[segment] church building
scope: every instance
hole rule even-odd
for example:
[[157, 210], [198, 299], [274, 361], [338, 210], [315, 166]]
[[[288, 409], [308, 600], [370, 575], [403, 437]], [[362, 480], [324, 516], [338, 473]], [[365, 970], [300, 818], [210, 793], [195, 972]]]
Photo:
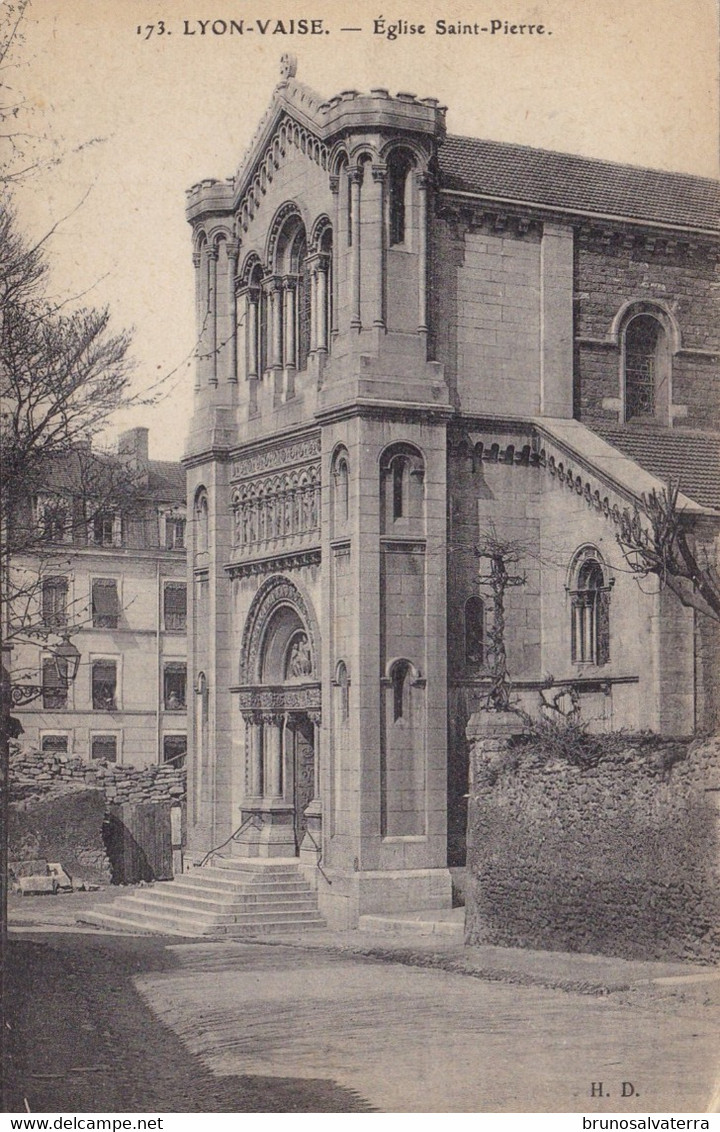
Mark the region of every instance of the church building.
[[490, 536], [518, 546], [518, 584], [505, 594], [505, 644], [514, 697], [527, 711], [538, 711], [543, 688], [570, 690], [588, 727], [685, 735], [718, 725], [718, 630], [651, 578], [633, 575], [617, 539], [622, 520], [650, 492], [679, 482], [682, 513], [716, 561], [720, 523], [720, 190], [716, 181], [449, 134], [438, 100], [379, 89], [325, 99], [296, 79], [294, 59], [284, 57], [281, 81], [236, 174], [189, 189], [199, 346], [193, 415], [184, 463], [188, 474], [189, 852], [198, 860], [216, 846], [244, 858], [297, 858], [317, 888], [320, 911], [334, 927], [353, 926], [362, 913], [450, 906], [451, 866], [463, 865], [468, 719], [488, 698], [494, 609], [476, 550]]

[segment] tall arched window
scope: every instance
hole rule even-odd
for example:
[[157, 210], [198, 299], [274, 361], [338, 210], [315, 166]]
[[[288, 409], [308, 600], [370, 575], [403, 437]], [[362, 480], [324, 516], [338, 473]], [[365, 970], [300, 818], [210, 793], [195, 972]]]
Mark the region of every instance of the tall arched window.
[[480, 597], [473, 595], [466, 601], [464, 609], [465, 653], [465, 662], [467, 667], [474, 668], [483, 666], [485, 658], [485, 613], [484, 602]]
[[390, 155], [387, 162], [388, 172], [388, 236], [390, 246], [403, 244], [406, 240], [409, 224], [409, 177], [414, 164], [411, 155], [402, 150], [395, 150]]
[[598, 553], [592, 548], [586, 548], [576, 556], [571, 576], [571, 658], [573, 663], [603, 665], [609, 661], [609, 608], [610, 584], [606, 582], [605, 572]]
[[409, 704], [409, 690], [412, 672], [412, 668], [409, 662], [405, 660], [395, 662], [391, 673], [393, 706], [393, 720], [397, 722], [407, 717]]
[[625, 420], [657, 416], [658, 406], [658, 387], [663, 376], [660, 371], [662, 360], [661, 355], [664, 342], [664, 331], [660, 322], [653, 315], [641, 314], [632, 319], [628, 324], [625, 333], [624, 377], [625, 383]]
[[345, 724], [349, 721], [349, 676], [346, 664], [342, 660], [337, 663], [335, 684], [337, 688], [337, 700], [338, 722]]
[[409, 444], [399, 443], [384, 451], [381, 461], [381, 478], [383, 533], [387, 534], [395, 531], [420, 535], [424, 533], [424, 461], [419, 451]]
[[194, 511], [195, 529], [195, 553], [202, 553], [208, 551], [209, 517], [209, 512], [207, 492], [203, 486], [197, 490], [195, 497]]
[[332, 465], [332, 507], [333, 535], [341, 531], [346, 527], [349, 520], [349, 465], [348, 456], [345, 448], [341, 447], [335, 453]]

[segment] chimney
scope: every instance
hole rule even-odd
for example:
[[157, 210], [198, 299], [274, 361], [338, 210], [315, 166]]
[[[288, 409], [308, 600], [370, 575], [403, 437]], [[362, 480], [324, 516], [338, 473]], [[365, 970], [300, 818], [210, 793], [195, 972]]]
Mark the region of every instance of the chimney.
[[140, 470], [147, 470], [149, 462], [149, 429], [144, 427], [137, 427], [121, 433], [118, 440], [118, 455], [125, 457], [131, 465]]

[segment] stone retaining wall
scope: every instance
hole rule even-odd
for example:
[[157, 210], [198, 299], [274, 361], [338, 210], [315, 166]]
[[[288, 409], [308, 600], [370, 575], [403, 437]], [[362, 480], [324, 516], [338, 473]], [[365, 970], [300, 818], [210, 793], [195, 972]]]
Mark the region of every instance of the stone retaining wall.
[[82, 759], [61, 754], [24, 750], [17, 746], [11, 747], [10, 766], [10, 800], [46, 798], [50, 794], [65, 793], [71, 787], [97, 789], [104, 794], [107, 804], [120, 804], [136, 802], [183, 802], [186, 791], [186, 774], [168, 763], [138, 769], [132, 766], [113, 764], [102, 761], [87, 762]]
[[632, 744], [605, 755], [597, 765], [584, 770], [563, 760], [542, 757], [529, 746], [512, 746], [504, 736], [498, 742], [471, 735], [473, 768], [468, 827], [467, 943], [601, 953], [629, 958], [718, 960], [720, 953], [720, 740]]

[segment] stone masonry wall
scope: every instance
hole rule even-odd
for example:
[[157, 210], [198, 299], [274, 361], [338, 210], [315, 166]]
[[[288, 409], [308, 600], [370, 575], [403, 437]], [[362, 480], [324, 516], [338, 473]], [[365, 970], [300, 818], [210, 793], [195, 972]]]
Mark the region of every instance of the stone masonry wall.
[[166, 764], [138, 768], [128, 765], [111, 764], [100, 760], [92, 763], [65, 755], [15, 748], [11, 749], [10, 768], [10, 796], [12, 801], [46, 797], [53, 794], [64, 794], [73, 789], [87, 788], [101, 790], [108, 805], [138, 802], [183, 802], [185, 795], [185, 771]]
[[[624, 303], [638, 300], [661, 303], [671, 310], [680, 330], [683, 350], [706, 353], [681, 353], [672, 359], [672, 397], [675, 404], [687, 406], [688, 416], [677, 423], [700, 428], [720, 428], [720, 418], [715, 391], [720, 374], [719, 355], [711, 356], [710, 351], [720, 351], [717, 312], [717, 289], [720, 269], [715, 248], [668, 247], [660, 240], [654, 248], [639, 242], [581, 236], [576, 243], [575, 263], [576, 337], [607, 341], [612, 323]], [[576, 409], [581, 420], [588, 422], [616, 422], [618, 413], [602, 407], [603, 398], [617, 398], [620, 394], [619, 351], [603, 345], [580, 344], [576, 359]]]
[[473, 743], [474, 784], [471, 788], [468, 828], [468, 875], [466, 939], [469, 943], [600, 953], [630, 958], [716, 961], [720, 956], [720, 740], [627, 744], [586, 770], [559, 759], [540, 758], [531, 746], [499, 749], [486, 739]]

